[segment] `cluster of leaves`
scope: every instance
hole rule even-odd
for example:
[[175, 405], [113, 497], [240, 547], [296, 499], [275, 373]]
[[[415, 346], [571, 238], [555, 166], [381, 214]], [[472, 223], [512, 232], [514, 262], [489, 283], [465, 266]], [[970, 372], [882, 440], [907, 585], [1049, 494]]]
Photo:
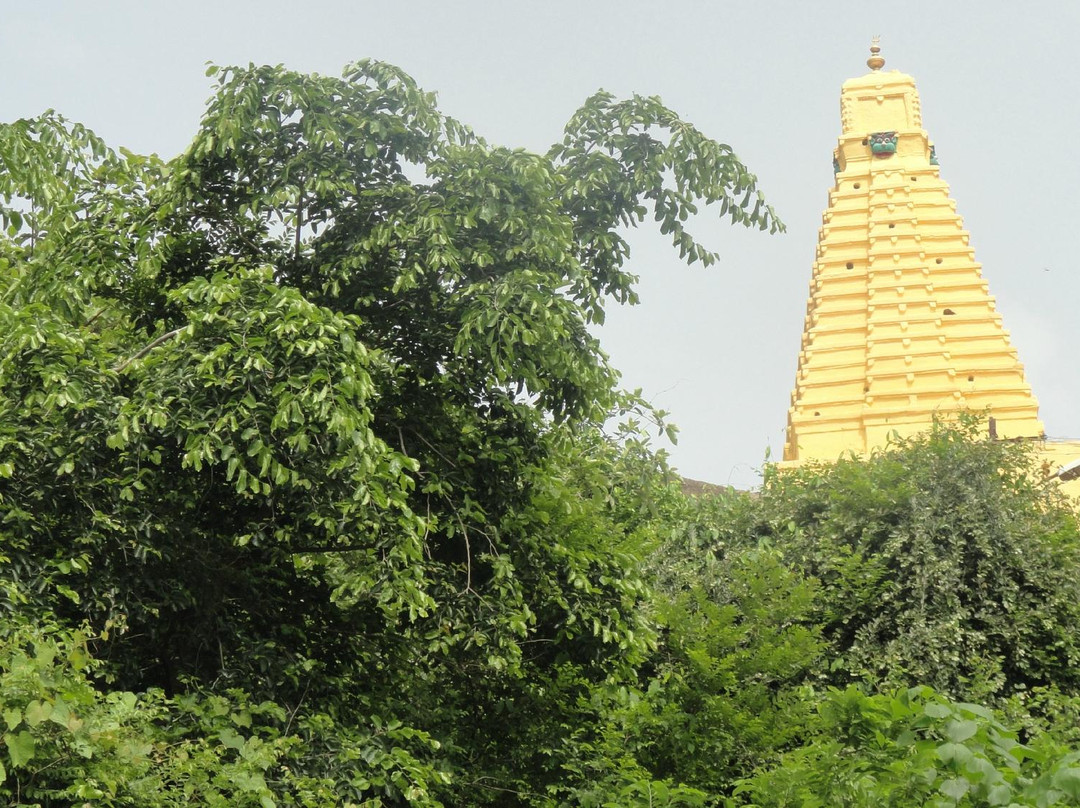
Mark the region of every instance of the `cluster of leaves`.
[[768, 481], [763, 501], [776, 541], [782, 541], [790, 562], [822, 583], [816, 616], [834, 653], [833, 669], [839, 676], [891, 686], [921, 683], [964, 698], [1000, 704], [1014, 694], [1052, 685], [1073, 693], [1079, 685], [1080, 650], [1074, 628], [1080, 618], [1080, 584], [1075, 573], [1080, 561], [1080, 534], [1073, 511], [1037, 469], [1029, 447], [1022, 443], [979, 440], [979, 418], [964, 415], [957, 424], [937, 423], [929, 435], [904, 442], [864, 460], [847, 459], [830, 466], [776, 474]]
[[643, 694], [622, 719], [634, 734], [637, 757], [653, 771], [714, 793], [723, 792], [732, 782], [802, 737], [812, 706], [801, 690], [822, 664], [825, 646], [811, 613], [818, 593], [816, 581], [788, 567], [781, 552], [768, 544], [748, 541], [745, 535], [758, 505], [744, 494], [728, 493], [712, 497], [685, 500], [662, 520], [660, 546], [647, 558], [646, 575], [652, 585], [654, 617], [662, 628], [662, 643], [644, 670]]
[[[505, 806], [1058, 805], [1077, 800], [1076, 716], [1080, 714], [1078, 531], [1075, 514], [1043, 483], [1021, 444], [981, 440], [967, 418], [863, 459], [768, 474], [761, 493], [687, 498], [643, 437], [642, 418], [663, 419], [625, 392], [591, 332], [609, 304], [635, 301], [621, 229], [651, 214], [689, 263], [716, 260], [685, 228], [697, 205], [713, 203], [735, 223], [780, 228], [739, 160], [651, 98], [591, 97], [547, 156], [494, 147], [437, 110], [433, 97], [392, 66], [362, 61], [337, 79], [266, 67], [213, 69], [219, 84], [190, 149], [170, 162], [110, 150], [89, 132], [53, 114], [0, 127], [0, 540], [0, 796], [12, 805]], [[630, 419], [618, 434], [606, 431], [613, 411]]]
[[1075, 627], [1080, 617], [1080, 538], [1075, 511], [1041, 475], [1028, 446], [983, 440], [978, 418], [965, 416], [863, 459], [768, 473], [761, 493], [728, 493], [692, 501], [678, 499], [642, 530], [652, 613], [661, 628], [658, 649], [639, 670], [639, 687], [608, 712], [609, 757], [620, 747], [646, 772], [737, 805], [1072, 805], [1074, 790], [1077, 699]]
[[437, 109], [433, 98], [396, 67], [361, 61], [338, 78], [297, 74], [278, 67], [212, 69], [218, 85], [190, 149], [170, 162], [111, 150], [92, 134], [52, 113], [0, 128], [0, 543], [5, 581], [21, 604], [3, 630], [4, 787], [14, 804], [81, 799], [102, 804], [543, 804], [563, 798], [587, 775], [574, 737], [607, 709], [597, 694], [631, 678], [656, 641], [628, 537], [644, 520], [658, 471], [637, 437], [609, 438], [602, 429], [612, 410], [644, 408], [617, 390], [617, 377], [590, 331], [609, 303], [635, 299], [621, 228], [652, 214], [689, 262], [715, 260], [684, 227], [698, 203], [716, 203], [733, 222], [774, 230], [781, 226], [730, 149], [705, 137], [652, 98], [590, 98], [547, 156], [491, 146]]
[[[326, 715], [289, 713], [272, 701], [255, 702], [246, 692], [233, 688], [216, 693], [197, 689], [173, 699], [157, 688], [135, 692], [102, 688], [100, 678], [107, 666], [91, 652], [104, 638], [91, 636], [85, 629], [70, 629], [37, 610], [25, 613], [26, 601], [15, 587], [7, 587], [7, 606], [13, 607], [0, 621], [0, 682], [3, 752], [0, 756], [0, 795], [8, 805], [96, 805], [165, 808], [193, 805], [271, 808], [276, 805], [327, 806], [343, 804], [340, 796], [346, 789], [358, 794], [372, 791], [399, 792], [416, 805], [436, 805], [428, 796], [430, 784], [445, 783], [449, 777], [410, 754], [410, 749], [430, 753], [439, 744], [424, 733], [372, 718], [364, 726], [338, 726]], [[365, 772], [346, 784], [337, 779], [349, 768]]]
[[927, 687], [902, 689], [894, 693], [869, 696], [854, 687], [829, 692], [820, 705], [816, 740], [786, 755], [780, 766], [763, 771], [740, 785], [736, 792], [748, 798], [747, 808], [782, 808], [786, 806], [930, 806], [937, 808], [960, 806], [1080, 806], [1080, 752], [1067, 750], [1045, 737], [1038, 744], [1024, 745], [983, 706], [948, 700]]

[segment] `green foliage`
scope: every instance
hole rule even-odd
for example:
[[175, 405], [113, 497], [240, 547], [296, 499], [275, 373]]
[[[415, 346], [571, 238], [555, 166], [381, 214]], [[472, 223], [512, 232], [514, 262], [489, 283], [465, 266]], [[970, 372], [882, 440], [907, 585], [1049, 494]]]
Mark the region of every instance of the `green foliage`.
[[979, 440], [977, 419], [968, 419], [955, 426], [939, 424], [927, 435], [903, 441], [865, 460], [844, 459], [832, 466], [807, 468], [771, 475], [761, 502], [768, 522], [758, 529], [773, 535], [788, 559], [822, 582], [817, 615], [833, 653], [835, 674], [883, 684], [928, 684], [944, 692], [974, 700], [1000, 700], [1027, 689], [1055, 685], [1067, 692], [1077, 692], [1080, 653], [1074, 628], [1080, 618], [1080, 584], [1076, 575], [1080, 542], [1075, 515], [1035, 467], [1028, 449], [1021, 443]]
[[38, 615], [37, 626], [8, 617], [0, 625], [0, 703], [4, 722], [3, 747], [0, 751], [0, 794], [8, 805], [88, 804], [118, 806], [238, 805], [268, 807], [276, 804], [266, 776], [290, 744], [283, 738], [262, 738], [227, 721], [218, 732], [177, 733], [169, 726], [171, 705], [160, 691], [100, 693], [91, 677], [100, 666], [89, 653], [87, 634], [64, 629]]
[[735, 494], [686, 502], [681, 510], [667, 515], [666, 537], [649, 559], [649, 578], [654, 585], [656, 617], [662, 628], [662, 645], [650, 662], [650, 672], [641, 697], [627, 712], [625, 730], [638, 758], [649, 770], [713, 793], [723, 792], [736, 778], [775, 757], [778, 752], [801, 740], [812, 704], [804, 698], [803, 685], [820, 667], [824, 646], [810, 618], [817, 593], [815, 582], [789, 568], [776, 548], [748, 543], [739, 531], [757, 505], [745, 495]]
[[756, 805], [1050, 805], [1076, 802], [1080, 654], [1077, 520], [1037, 473], [1020, 443], [979, 440], [970, 418], [863, 459], [769, 474], [761, 494], [687, 499], [644, 432], [673, 430], [635, 394], [626, 394], [591, 331], [609, 304], [636, 300], [622, 228], [652, 215], [687, 262], [716, 260], [685, 228], [703, 202], [738, 224], [781, 229], [744, 165], [652, 98], [591, 97], [546, 156], [493, 146], [439, 112], [434, 99], [396, 67], [361, 61], [338, 78], [295, 74], [280, 67], [210, 68], [219, 83], [191, 147], [171, 162], [110, 150], [88, 131], [53, 114], [0, 127], [0, 342], [0, 796], [12, 805], [193, 806], [701, 806], [750, 800]]
[[[976, 418], [894, 445], [867, 459], [770, 474], [761, 496], [734, 494], [697, 499], [667, 498], [657, 520], [640, 525], [636, 537], [649, 554], [646, 569], [660, 631], [658, 650], [643, 667], [640, 687], [611, 700], [601, 758], [625, 762], [612, 772], [642, 783], [659, 777], [703, 790], [711, 798], [766, 805], [1059, 804], [1066, 804], [1074, 758], [1062, 744], [1075, 745], [1076, 687], [1071, 652], [1077, 605], [1076, 516], [1042, 478], [1023, 445], [982, 440]], [[971, 745], [971, 772], [934, 757], [943, 743]], [[820, 684], [853, 680], [874, 691], [904, 687], [899, 695], [868, 696], [855, 689], [819, 696]], [[931, 682], [956, 696], [992, 703], [1002, 714], [934, 694], [919, 682]], [[1002, 749], [1017, 747], [1017, 730], [1030, 740], [1020, 761], [1002, 756]], [[979, 723], [976, 735], [959, 739], [949, 721]], [[733, 784], [758, 770], [735, 794]]]
[[[0, 128], [0, 478], [0, 547], [6, 576], [41, 629], [13, 628], [1, 671], [10, 703], [4, 764], [18, 799], [81, 799], [106, 804], [350, 805], [541, 804], [592, 789], [582, 730], [603, 720], [608, 690], [630, 680], [656, 642], [631, 538], [666, 501], [655, 460], [634, 429], [610, 439], [601, 427], [614, 410], [653, 416], [640, 402], [617, 391], [617, 375], [589, 330], [609, 303], [635, 299], [621, 228], [652, 210], [687, 261], [714, 259], [684, 228], [701, 201], [735, 222], [775, 230], [781, 226], [730, 149], [706, 138], [653, 99], [590, 98], [546, 157], [490, 145], [438, 111], [433, 98], [397, 68], [365, 60], [337, 78], [297, 74], [280, 67], [210, 68], [218, 85], [190, 148], [171, 162], [111, 150], [84, 128], [51, 114]], [[695, 800], [696, 792], [631, 769], [596, 800]], [[72, 692], [90, 739], [41, 716]], [[85, 663], [62, 662], [84, 645]], [[52, 658], [25, 649], [52, 643]]]
[[[663, 234], [671, 233], [673, 244], [690, 264], [700, 260], [707, 267], [718, 257], [698, 243], [685, 228], [685, 221], [698, 211], [697, 202], [719, 203], [720, 214], [729, 216], [734, 223], [782, 232], [783, 227], [756, 187], [756, 178], [736, 159], [730, 147], [708, 139], [653, 97], [620, 101], [601, 91], [588, 100], [569, 122], [563, 142], [553, 147], [549, 155], [558, 165], [563, 187], [563, 202], [573, 218], [583, 258], [594, 267], [596, 288], [575, 290], [575, 294], [590, 303], [590, 314], [602, 323], [596, 306], [600, 292], [613, 295], [621, 302], [636, 300], [632, 288], [632, 278], [620, 270], [629, 252], [626, 242], [614, 232], [617, 225], [632, 225], [646, 217], [649, 204]], [[666, 142], [652, 135], [657, 128], [671, 133]]]
[[781, 764], [742, 783], [738, 790], [754, 808], [780, 808], [784, 806], [935, 806], [1042, 806], [1080, 804], [1080, 752], [1067, 752], [1055, 744], [1023, 745], [984, 707], [949, 700], [925, 686], [871, 697], [852, 687], [831, 691], [820, 705], [820, 737], [785, 756]]
[[[419, 760], [412, 751], [429, 756], [439, 745], [425, 733], [372, 717], [363, 725], [339, 726], [326, 714], [291, 713], [269, 701], [255, 702], [247, 693], [233, 688], [214, 695], [196, 691], [172, 700], [156, 689], [138, 693], [114, 690], [102, 692], [94, 678], [105, 666], [91, 654], [102, 638], [64, 628], [37, 611], [34, 626], [18, 611], [0, 621], [0, 714], [4, 723], [0, 759], [0, 794], [8, 805], [86, 804], [148, 808], [180, 806], [326, 806], [374, 804], [364, 799], [372, 794], [421, 806], [439, 804], [428, 795], [430, 787], [449, 781], [445, 773]], [[8, 589], [9, 601], [23, 601], [15, 589]]]

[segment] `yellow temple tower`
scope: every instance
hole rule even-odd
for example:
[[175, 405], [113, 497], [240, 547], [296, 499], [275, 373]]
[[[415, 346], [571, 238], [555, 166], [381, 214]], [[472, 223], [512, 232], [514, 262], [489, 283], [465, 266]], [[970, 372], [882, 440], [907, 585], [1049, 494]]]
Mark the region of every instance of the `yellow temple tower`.
[[[990, 437], [1044, 439], [1036, 401], [977, 262], [923, 125], [918, 93], [911, 75], [886, 70], [875, 38], [865, 76], [844, 82], [841, 98], [842, 133], [834, 154], [835, 187], [831, 190], [819, 237], [783, 455], [787, 465], [809, 460], [832, 461], [849, 452], [862, 454], [885, 444], [891, 434], [906, 436], [927, 430], [936, 415], [965, 410], [988, 412]], [[1080, 443], [1042, 447], [1056, 474], [1080, 455]]]

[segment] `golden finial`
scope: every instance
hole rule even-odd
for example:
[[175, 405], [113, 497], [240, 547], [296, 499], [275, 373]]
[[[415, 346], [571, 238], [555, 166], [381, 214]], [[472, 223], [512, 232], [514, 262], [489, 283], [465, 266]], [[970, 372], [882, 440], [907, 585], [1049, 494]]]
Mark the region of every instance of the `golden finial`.
[[874, 72], [879, 70], [885, 65], [885, 59], [880, 54], [880, 36], [875, 35], [872, 39], [870, 48], [871, 56], [867, 59], [867, 64]]

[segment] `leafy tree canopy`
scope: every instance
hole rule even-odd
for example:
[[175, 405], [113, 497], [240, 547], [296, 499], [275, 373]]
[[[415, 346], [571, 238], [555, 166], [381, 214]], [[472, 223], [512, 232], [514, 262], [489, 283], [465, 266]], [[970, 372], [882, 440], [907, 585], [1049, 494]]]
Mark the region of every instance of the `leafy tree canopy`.
[[[600, 431], [611, 412], [642, 406], [617, 391], [617, 377], [589, 329], [609, 304], [635, 301], [623, 229], [651, 215], [688, 263], [716, 260], [685, 228], [702, 202], [736, 222], [775, 231], [782, 227], [731, 149], [704, 136], [653, 98], [590, 97], [546, 156], [491, 145], [437, 110], [435, 99], [394, 66], [364, 60], [338, 78], [298, 74], [280, 67], [210, 68], [218, 86], [188, 151], [169, 162], [110, 149], [87, 130], [52, 113], [0, 127], [0, 543], [10, 588], [3, 660], [12, 676], [32, 664], [51, 685], [10, 702], [3, 790], [9, 800], [100, 799], [118, 805], [200, 799], [206, 804], [296, 804], [481, 804], [546, 800], [569, 775], [564, 741], [589, 711], [591, 689], [631, 670], [652, 648], [653, 630], [639, 609], [645, 591], [624, 547], [635, 507], [612, 508], [611, 491], [643, 491], [650, 476], [620, 479], [618, 453]], [[245, 761], [233, 772], [190, 753], [217, 774], [169, 773], [164, 744], [175, 738], [215, 738]], [[64, 708], [114, 733], [96, 746], [70, 722], [63, 740], [55, 737]], [[135, 788], [150, 747], [163, 767], [153, 786]], [[179, 787], [223, 776], [219, 799]], [[101, 770], [76, 766], [78, 757], [105, 761]], [[99, 698], [87, 679], [118, 695]]]

